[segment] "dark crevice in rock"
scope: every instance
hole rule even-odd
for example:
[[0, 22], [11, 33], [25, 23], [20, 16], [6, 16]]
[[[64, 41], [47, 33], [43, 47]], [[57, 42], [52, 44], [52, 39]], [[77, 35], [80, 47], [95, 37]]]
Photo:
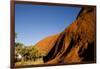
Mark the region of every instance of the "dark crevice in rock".
[[84, 50], [84, 52], [83, 53], [78, 56], [83, 57], [83, 60], [81, 61], [94, 61], [95, 57], [95, 56], [94, 43], [95, 42], [90, 43], [88, 44], [88, 48]]
[[58, 51], [59, 53], [61, 49], [62, 51], [62, 47], [65, 36], [65, 35], [62, 31], [60, 38], [59, 36], [56, 42], [51, 50], [48, 54], [46, 54], [48, 55], [43, 58], [44, 62], [45, 62], [54, 58], [58, 53]]

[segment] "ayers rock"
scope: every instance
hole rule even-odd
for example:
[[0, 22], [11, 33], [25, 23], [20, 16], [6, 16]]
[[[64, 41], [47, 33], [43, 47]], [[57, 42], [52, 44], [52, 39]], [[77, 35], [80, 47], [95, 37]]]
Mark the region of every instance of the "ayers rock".
[[77, 63], [92, 62], [96, 62], [96, 54], [95, 56], [96, 52], [95, 50], [96, 48], [96, 9], [93, 5], [92, 7], [82, 7], [82, 8], [77, 17], [75, 21], [63, 31], [61, 33], [50, 36], [38, 42], [36, 45], [39, 50], [39, 52], [45, 53], [47, 55], [43, 58], [44, 60], [44, 64], [60, 64]]

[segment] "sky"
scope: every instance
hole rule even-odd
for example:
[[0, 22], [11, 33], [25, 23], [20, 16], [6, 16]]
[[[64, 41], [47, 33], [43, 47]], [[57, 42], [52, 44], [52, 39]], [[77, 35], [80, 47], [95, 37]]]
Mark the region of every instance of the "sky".
[[81, 8], [79, 7], [72, 7], [56, 6], [52, 6], [40, 5], [24, 4], [15, 4], [15, 31], [17, 34], [17, 38], [15, 40], [16, 42], [20, 42], [27, 46], [32, 45], [34, 45], [41, 40], [46, 37], [52, 35], [56, 34], [61, 32], [73, 22], [76, 18]]

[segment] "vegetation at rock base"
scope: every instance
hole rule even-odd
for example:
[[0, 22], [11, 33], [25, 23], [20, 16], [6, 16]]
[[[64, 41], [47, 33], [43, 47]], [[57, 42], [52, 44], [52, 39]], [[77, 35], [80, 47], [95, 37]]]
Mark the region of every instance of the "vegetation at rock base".
[[[38, 51], [38, 49], [36, 48], [36, 46], [33, 46], [31, 45], [31, 46], [26, 46], [24, 44], [20, 42], [15, 42], [15, 60], [14, 61], [15, 61], [15, 65], [25, 65], [26, 64], [26, 65], [29, 65], [29, 64], [40, 64], [40, 63], [43, 63], [43, 58], [46, 55]], [[16, 35], [16, 38], [17, 38], [17, 35]], [[17, 34], [17, 33], [16, 33]]]
[[34, 63], [36, 63], [38, 60], [38, 63], [41, 62], [43, 63], [43, 60], [42, 60], [45, 55], [37, 51], [39, 50], [34, 46], [31, 46], [27, 47], [19, 45], [20, 46], [16, 46], [15, 49], [15, 63], [23, 63], [24, 65], [24, 61], [27, 65], [27, 62]]

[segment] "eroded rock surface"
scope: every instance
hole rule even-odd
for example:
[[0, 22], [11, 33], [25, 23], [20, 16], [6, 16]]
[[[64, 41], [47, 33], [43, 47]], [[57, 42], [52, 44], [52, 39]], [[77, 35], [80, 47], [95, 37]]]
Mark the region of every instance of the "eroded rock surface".
[[75, 21], [68, 27], [62, 32], [59, 34], [55, 34], [57, 35], [50, 36], [42, 40], [36, 44], [38, 48], [39, 49], [41, 50], [39, 51], [47, 54], [44, 58], [44, 63], [47, 64], [57, 64], [62, 63], [66, 64], [69, 63], [73, 63], [88, 62], [95, 61], [95, 56], [96, 40], [96, 16], [95, 11], [96, 13], [95, 7], [83, 7], [80, 12]]

